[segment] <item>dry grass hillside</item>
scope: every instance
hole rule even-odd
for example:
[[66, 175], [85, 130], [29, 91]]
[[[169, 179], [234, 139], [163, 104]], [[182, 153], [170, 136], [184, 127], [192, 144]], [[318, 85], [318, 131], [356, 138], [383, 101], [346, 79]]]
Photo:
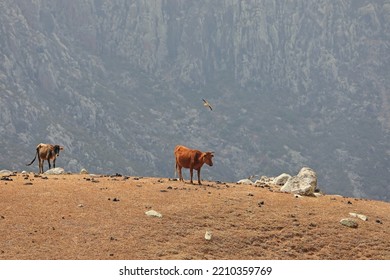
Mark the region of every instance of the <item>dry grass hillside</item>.
[[[33, 174], [23, 175], [19, 173], [0, 182], [0, 259], [91, 259], [95, 260], [122, 259], [266, 259], [390, 259], [390, 204], [385, 202], [351, 198], [334, 195], [325, 195], [319, 198], [309, 197], [296, 198], [291, 194], [282, 193], [272, 186], [263, 188], [232, 183], [210, 182], [204, 181], [202, 186], [175, 181], [164, 178], [143, 178], [116, 176], [96, 176], [75, 174], [38, 176]], [[339, 223], [342, 218], [352, 218], [358, 223], [358, 228], [350, 228]], [[159, 211], [163, 217], [149, 217], [144, 213], [149, 210]], [[350, 216], [350, 212], [366, 215], [369, 219], [365, 221]], [[213, 231], [211, 240], [205, 240], [205, 231]]]

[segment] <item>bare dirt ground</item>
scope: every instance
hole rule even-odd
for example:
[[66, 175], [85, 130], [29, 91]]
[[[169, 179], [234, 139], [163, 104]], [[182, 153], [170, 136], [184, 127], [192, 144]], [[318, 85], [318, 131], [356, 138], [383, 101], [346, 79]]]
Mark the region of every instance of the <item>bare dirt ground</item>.
[[[204, 181], [202, 186], [175, 181], [164, 178], [143, 178], [116, 176], [103, 176], [92, 179], [90, 175], [51, 175], [35, 177], [32, 172], [26, 176], [19, 174], [9, 177], [12, 181], [0, 180], [0, 259], [44, 260], [49, 259], [95, 260], [124, 259], [154, 260], [163, 259], [213, 259], [237, 259], [241, 260], [264, 259], [276, 260], [339, 259], [355, 260], [359, 259], [390, 260], [390, 203], [328, 195], [317, 198], [313, 197], [295, 198], [293, 194], [280, 193], [277, 188], [269, 187], [263, 188], [232, 183], [210, 182]], [[368, 216], [367, 222], [354, 217], [358, 224], [358, 228], [350, 228], [340, 224], [341, 218], [349, 218], [350, 211]], [[152, 209], [162, 214], [161, 218], [147, 216], [145, 212]], [[213, 231], [212, 240], [205, 240], [205, 230]]]

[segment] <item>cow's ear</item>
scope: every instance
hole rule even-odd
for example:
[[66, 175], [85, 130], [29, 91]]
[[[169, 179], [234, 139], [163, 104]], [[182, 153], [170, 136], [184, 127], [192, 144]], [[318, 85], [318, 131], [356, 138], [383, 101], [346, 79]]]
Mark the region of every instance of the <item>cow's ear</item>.
[[60, 146], [60, 150], [64, 150], [64, 147], [62, 146]]

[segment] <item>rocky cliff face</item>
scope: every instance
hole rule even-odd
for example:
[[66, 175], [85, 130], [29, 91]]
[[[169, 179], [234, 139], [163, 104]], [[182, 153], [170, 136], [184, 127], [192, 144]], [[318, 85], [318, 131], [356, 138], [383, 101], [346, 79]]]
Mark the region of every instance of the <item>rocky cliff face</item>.
[[[177, 143], [216, 152], [215, 167], [202, 169], [204, 179], [235, 180], [255, 174], [273, 176], [285, 172], [294, 174], [305, 165], [317, 170], [320, 188], [327, 192], [389, 200], [390, 160], [390, 79], [390, 1], [196, 1], [93, 1], [5, 0], [0, 2], [0, 117], [1, 127], [0, 168], [21, 169], [33, 158], [35, 146], [41, 142], [57, 143], [66, 146], [57, 163], [73, 173], [84, 167], [93, 172], [116, 172], [148, 176], [174, 176], [173, 148]], [[215, 108], [208, 112], [202, 105], [201, 98], [207, 98]]]

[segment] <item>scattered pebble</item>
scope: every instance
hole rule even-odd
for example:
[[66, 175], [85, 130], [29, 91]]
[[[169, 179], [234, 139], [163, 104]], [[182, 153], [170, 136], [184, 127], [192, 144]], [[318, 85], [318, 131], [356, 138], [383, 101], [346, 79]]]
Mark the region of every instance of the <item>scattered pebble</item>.
[[349, 213], [350, 216], [359, 218], [360, 219], [364, 221], [367, 221], [368, 220], [367, 216], [361, 214], [353, 213]]
[[82, 170], [81, 168], [80, 174], [88, 174], [88, 172], [84, 167]]
[[210, 231], [206, 231], [205, 235], [205, 239], [207, 240], [211, 240], [212, 238], [212, 232]]
[[345, 226], [352, 228], [356, 228], [358, 227], [358, 223], [354, 220], [346, 218], [341, 220], [340, 219], [340, 223]]
[[261, 207], [262, 207], [263, 204], [264, 206], [264, 201], [262, 200], [258, 202], [258, 206]]
[[158, 212], [154, 210], [148, 210], [150, 211], [146, 211], [145, 214], [148, 216], [152, 217], [156, 217], [161, 218], [162, 216], [163, 215]]

